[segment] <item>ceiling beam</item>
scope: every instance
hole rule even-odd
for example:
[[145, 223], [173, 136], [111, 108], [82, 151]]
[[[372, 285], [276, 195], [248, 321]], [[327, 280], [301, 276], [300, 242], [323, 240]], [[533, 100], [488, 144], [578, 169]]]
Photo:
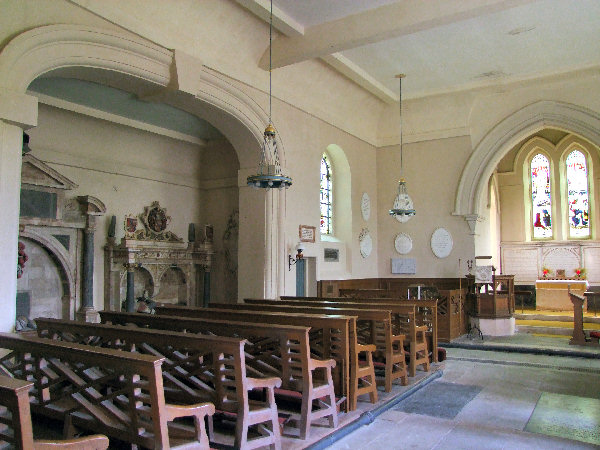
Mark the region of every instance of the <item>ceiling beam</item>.
[[[306, 28], [303, 35], [289, 36], [280, 36], [272, 41], [272, 68], [278, 68], [315, 58], [319, 58], [346, 50], [458, 22], [520, 6], [538, 0], [447, 0], [441, 1], [405, 0], [332, 21]], [[259, 66], [264, 69], [269, 68], [269, 53], [268, 48], [261, 58]], [[237, 0], [240, 4], [266, 2], [266, 0]]]
[[[335, 53], [330, 55], [326, 55], [321, 59], [339, 72], [366, 90], [387, 103], [391, 103], [398, 102], [398, 96], [392, 91], [387, 88], [363, 69], [339, 53]], [[279, 32], [288, 37], [302, 36], [304, 33], [304, 27], [284, 12], [274, 5], [273, 8], [273, 27]], [[261, 19], [268, 23], [270, 18], [270, 0], [236, 0], [238, 4], [244, 7]]]
[[[284, 34], [285, 36], [292, 37], [302, 36], [304, 33], [304, 26], [296, 21], [290, 16], [276, 6], [273, 6], [273, 28]], [[270, 0], [235, 0], [242, 6], [269, 24], [270, 21]]]
[[353, 62], [339, 53], [323, 56], [321, 59], [345, 76], [360, 86], [380, 99], [387, 103], [397, 103], [399, 100], [399, 96], [386, 87], [358, 65]]

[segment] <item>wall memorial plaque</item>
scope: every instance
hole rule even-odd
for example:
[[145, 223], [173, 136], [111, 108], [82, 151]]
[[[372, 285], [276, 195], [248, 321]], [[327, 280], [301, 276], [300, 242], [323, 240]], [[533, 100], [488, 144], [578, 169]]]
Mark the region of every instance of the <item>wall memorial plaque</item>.
[[416, 258], [392, 258], [391, 261], [392, 270], [392, 274], [416, 274]]
[[315, 241], [315, 233], [316, 227], [313, 226], [301, 225], [299, 227], [299, 238], [301, 242], [307, 242], [314, 243]]
[[327, 262], [339, 262], [339, 249], [331, 248], [325, 248], [324, 251], [324, 261]]
[[369, 193], [364, 192], [361, 199], [361, 213], [364, 220], [367, 221], [369, 220], [371, 211], [371, 205], [370, 198], [368, 194]]
[[439, 258], [445, 258], [450, 255], [453, 247], [453, 241], [451, 235], [445, 228], [441, 227], [436, 229], [433, 233], [431, 237], [431, 248], [435, 256]]
[[404, 233], [400, 233], [396, 236], [394, 244], [396, 251], [400, 254], [406, 254], [410, 252], [412, 248], [413, 244], [412, 239], [408, 234]]

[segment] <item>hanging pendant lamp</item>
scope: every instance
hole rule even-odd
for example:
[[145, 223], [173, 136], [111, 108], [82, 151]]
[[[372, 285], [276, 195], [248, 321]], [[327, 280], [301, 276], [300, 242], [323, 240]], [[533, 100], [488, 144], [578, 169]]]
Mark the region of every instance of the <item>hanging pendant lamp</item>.
[[402, 127], [402, 80], [405, 76], [403, 73], [395, 76], [399, 79], [400, 89], [399, 99], [400, 119], [400, 179], [398, 183], [398, 193], [394, 202], [393, 209], [389, 209], [389, 214], [395, 217], [398, 221], [403, 222], [407, 221], [416, 214], [411, 197], [408, 194], [406, 186], [406, 182], [403, 176], [403, 150]]
[[278, 188], [278, 189], [287, 188], [292, 185], [292, 178], [282, 173], [281, 165], [278, 152], [275, 129], [272, 123], [272, 94], [271, 90], [272, 72], [272, 39], [273, 17], [273, 2], [271, 1], [269, 39], [269, 123], [264, 132], [264, 137], [261, 149], [261, 154], [257, 174], [247, 177], [247, 184], [252, 187], [265, 189]]

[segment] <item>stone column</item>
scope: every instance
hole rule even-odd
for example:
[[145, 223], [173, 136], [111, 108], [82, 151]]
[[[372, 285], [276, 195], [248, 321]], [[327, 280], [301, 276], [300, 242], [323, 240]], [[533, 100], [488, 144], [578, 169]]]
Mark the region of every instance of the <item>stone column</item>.
[[32, 96], [14, 93], [4, 90], [0, 90], [0, 205], [2, 205], [2, 219], [0, 223], [0, 259], [3, 263], [0, 267], [0, 307], [2, 311], [0, 318], [0, 332], [10, 332], [14, 329], [16, 309], [17, 270], [20, 194], [23, 130], [37, 125], [37, 98]]
[[135, 312], [135, 303], [136, 301], [134, 292], [135, 286], [135, 269], [137, 266], [133, 259], [133, 254], [130, 254], [130, 261], [127, 263], [125, 265], [127, 272], [127, 276], [126, 283], [127, 281], [126, 290], [126, 312]]
[[203, 296], [203, 303], [204, 307], [208, 307], [208, 305], [210, 302], [210, 280], [211, 276], [210, 273], [210, 269], [205, 267], [204, 270]]
[[96, 198], [91, 196], [79, 196], [78, 200], [86, 217], [86, 226], [84, 230], [83, 253], [82, 288], [82, 297], [81, 308], [76, 314], [77, 320], [87, 322], [99, 322], [99, 316], [94, 307], [94, 282], [94, 240], [96, 225], [96, 217], [103, 215], [106, 211], [104, 204]]

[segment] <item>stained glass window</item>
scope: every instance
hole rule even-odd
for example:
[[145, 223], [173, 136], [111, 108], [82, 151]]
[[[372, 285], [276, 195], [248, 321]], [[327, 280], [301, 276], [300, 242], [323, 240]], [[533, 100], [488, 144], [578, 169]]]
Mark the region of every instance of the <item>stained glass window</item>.
[[533, 238], [552, 238], [552, 207], [551, 194], [550, 171], [550, 164], [547, 158], [543, 154], [538, 154], [533, 157], [530, 165], [531, 173], [532, 216], [533, 224]]
[[320, 230], [321, 234], [332, 234], [332, 178], [331, 167], [329, 162], [327, 156], [323, 154], [320, 167], [320, 210], [321, 214], [320, 221]]
[[567, 156], [566, 163], [567, 193], [568, 207], [569, 233], [570, 237], [582, 238], [590, 236], [588, 193], [588, 182], [586, 158], [581, 151], [574, 150]]

